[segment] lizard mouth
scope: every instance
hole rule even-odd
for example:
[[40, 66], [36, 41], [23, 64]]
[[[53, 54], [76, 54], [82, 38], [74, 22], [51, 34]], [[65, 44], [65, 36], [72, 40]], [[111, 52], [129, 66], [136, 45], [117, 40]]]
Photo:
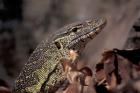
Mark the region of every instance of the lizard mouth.
[[70, 42], [69, 47], [71, 47], [79, 43], [85, 44], [83, 43], [85, 42], [86, 43], [87, 40], [91, 40], [100, 32], [102, 32], [100, 31], [104, 28], [105, 24], [103, 24], [98, 27], [94, 28], [91, 30], [86, 31], [84, 34], [78, 36], [71, 41], [73, 42]]

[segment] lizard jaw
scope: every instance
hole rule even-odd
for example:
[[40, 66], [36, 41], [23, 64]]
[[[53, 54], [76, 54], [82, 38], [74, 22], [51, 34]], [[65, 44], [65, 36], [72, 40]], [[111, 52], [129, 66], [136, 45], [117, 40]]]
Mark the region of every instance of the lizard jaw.
[[97, 28], [92, 31], [88, 33], [82, 35], [77, 38], [74, 38], [72, 41], [71, 43], [70, 41], [69, 48], [73, 47], [77, 44], [81, 43], [85, 44], [89, 42], [88, 41], [92, 40], [102, 29], [101, 28]]

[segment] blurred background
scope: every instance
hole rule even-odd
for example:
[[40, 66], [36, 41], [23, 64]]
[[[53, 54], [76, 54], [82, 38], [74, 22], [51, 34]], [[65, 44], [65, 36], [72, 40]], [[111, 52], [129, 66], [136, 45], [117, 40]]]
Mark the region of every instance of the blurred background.
[[15, 79], [24, 65], [27, 61], [30, 55], [36, 47], [43, 39], [47, 39], [47, 36], [56, 31], [60, 28], [67, 24], [72, 23], [76, 21], [83, 20], [100, 16], [103, 16], [107, 18], [107, 25], [103, 31], [93, 40], [88, 44], [83, 52], [82, 60], [88, 65], [92, 68], [99, 60], [103, 51], [115, 48], [124, 49], [140, 48], [140, 0], [0, 0], [0, 78], [8, 83], [12, 87]]

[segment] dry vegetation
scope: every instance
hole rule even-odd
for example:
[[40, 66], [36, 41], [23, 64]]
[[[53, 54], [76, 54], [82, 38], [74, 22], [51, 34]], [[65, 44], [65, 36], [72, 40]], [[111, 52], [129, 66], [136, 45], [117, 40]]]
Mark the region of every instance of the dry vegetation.
[[[76, 69], [73, 69], [73, 68], [68, 71], [69, 73], [68, 77], [73, 77], [67, 79], [70, 81], [70, 85], [68, 86], [64, 92], [65, 93], [140, 93], [140, 49], [128, 50], [122, 50], [114, 49], [112, 50], [106, 51], [102, 54], [103, 56], [100, 62], [96, 64], [96, 69], [95, 74], [92, 74], [92, 70], [90, 68], [83, 66], [80, 70]], [[67, 66], [70, 68], [71, 68], [71, 66]], [[72, 72], [74, 73], [71, 73]]]

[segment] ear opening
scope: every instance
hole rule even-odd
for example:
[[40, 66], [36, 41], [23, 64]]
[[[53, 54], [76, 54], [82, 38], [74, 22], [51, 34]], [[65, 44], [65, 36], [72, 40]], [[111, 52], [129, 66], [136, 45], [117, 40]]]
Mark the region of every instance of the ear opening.
[[58, 49], [61, 49], [61, 43], [57, 41], [54, 43], [56, 45]]

